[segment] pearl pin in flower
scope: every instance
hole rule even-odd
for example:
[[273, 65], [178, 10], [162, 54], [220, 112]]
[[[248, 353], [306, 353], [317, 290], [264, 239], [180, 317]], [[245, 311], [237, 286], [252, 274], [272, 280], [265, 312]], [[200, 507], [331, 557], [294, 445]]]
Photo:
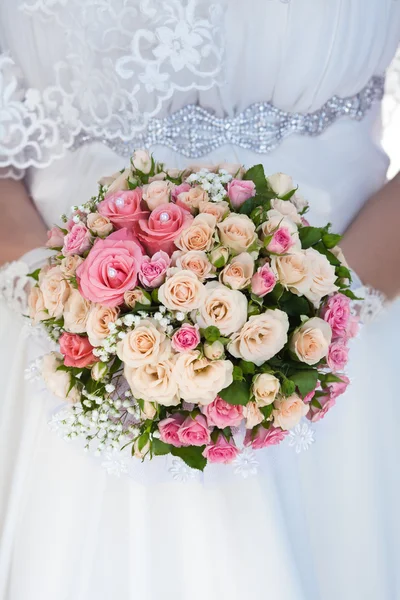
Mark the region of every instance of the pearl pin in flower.
[[123, 207], [125, 203], [124, 198], [121, 197], [117, 197], [115, 201], [115, 205], [119, 208], [121, 208]]
[[170, 215], [166, 212], [162, 212], [160, 215], [159, 219], [161, 223], [165, 223], [169, 221], [170, 219]]
[[110, 267], [108, 267], [108, 271], [107, 269], [108, 275], [111, 279], [116, 277], [117, 273], [117, 272], [114, 268]]

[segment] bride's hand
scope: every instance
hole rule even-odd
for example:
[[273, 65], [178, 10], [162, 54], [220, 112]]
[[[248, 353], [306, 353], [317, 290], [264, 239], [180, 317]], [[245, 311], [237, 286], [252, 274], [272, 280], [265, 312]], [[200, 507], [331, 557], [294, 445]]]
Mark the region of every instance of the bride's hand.
[[393, 298], [400, 293], [400, 173], [371, 198], [347, 230], [340, 245], [350, 266], [354, 270], [365, 285], [369, 285], [383, 293], [389, 298]]

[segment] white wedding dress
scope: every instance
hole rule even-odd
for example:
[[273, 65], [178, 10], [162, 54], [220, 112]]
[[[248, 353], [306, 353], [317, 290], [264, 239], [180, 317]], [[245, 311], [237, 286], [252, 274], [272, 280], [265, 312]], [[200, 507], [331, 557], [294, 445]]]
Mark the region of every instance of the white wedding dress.
[[[349, 373], [353, 385], [332, 412], [315, 429], [317, 442], [299, 455], [287, 444], [261, 452], [248, 473], [240, 468], [220, 482], [182, 481], [177, 464], [157, 481], [109, 475], [99, 460], [83, 454], [79, 446], [67, 443], [48, 428], [48, 420], [58, 404], [22, 375], [44, 341], [30, 334], [23, 322], [3, 302], [0, 309], [0, 600], [157, 600], [249, 599], [300, 600], [394, 600], [400, 597], [399, 443], [400, 407], [397, 396], [399, 306], [395, 304], [353, 342]], [[262, 162], [267, 173], [289, 172], [311, 204], [310, 220], [315, 224], [332, 221], [334, 230], [344, 231], [369, 197], [384, 184], [389, 161], [380, 146], [380, 102], [368, 102], [381, 94], [383, 76], [400, 40], [400, 2], [389, 0], [264, 0], [212, 2], [199, 0], [1, 0], [0, 13], [0, 166], [8, 176], [24, 177], [38, 210], [49, 225], [71, 206], [85, 202], [95, 190], [98, 177], [118, 171], [128, 160], [126, 155], [142, 133], [157, 158], [177, 168], [196, 161], [173, 149], [174, 142], [144, 134], [153, 117], [164, 119], [191, 103], [226, 119], [225, 142], [205, 147], [203, 163], [236, 162], [250, 165]], [[281, 112], [315, 114], [316, 127], [324, 121], [321, 109], [329, 101], [333, 111], [323, 131], [313, 136], [299, 134], [296, 118], [286, 118], [286, 133], [281, 140], [273, 128], [270, 147], [262, 146], [260, 124], [247, 148], [238, 135], [226, 133], [234, 117], [256, 102], [269, 102]], [[336, 96], [350, 99], [336, 120]], [[189, 154], [199, 154], [200, 142], [192, 134]], [[192, 122], [194, 134], [205, 125]], [[24, 261], [34, 263], [38, 255], [29, 255]], [[109, 457], [109, 471], [118, 468]]]

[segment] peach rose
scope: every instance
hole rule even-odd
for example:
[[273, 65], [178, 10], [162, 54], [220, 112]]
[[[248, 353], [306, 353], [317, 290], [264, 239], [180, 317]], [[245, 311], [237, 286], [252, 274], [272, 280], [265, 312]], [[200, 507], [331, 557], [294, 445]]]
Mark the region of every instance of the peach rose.
[[145, 150], [140, 149], [135, 151], [132, 157], [132, 164], [134, 168], [144, 174], [149, 174], [151, 170], [152, 164], [152, 159], [149, 153]]
[[107, 191], [106, 195], [108, 195], [116, 192], [125, 191], [129, 190], [128, 180], [132, 174], [131, 168], [127, 168], [121, 173], [119, 171], [109, 177], [102, 178], [99, 183], [107, 186]]
[[294, 189], [294, 184], [292, 178], [284, 173], [278, 172], [268, 177], [268, 182], [273, 191], [277, 194], [278, 197], [284, 196]]
[[110, 307], [98, 304], [92, 305], [92, 306], [92, 307], [88, 316], [87, 321], [86, 328], [89, 340], [93, 347], [97, 347], [101, 345], [106, 338], [110, 335], [109, 324], [115, 322], [119, 315], [119, 309], [115, 307]]
[[142, 399], [147, 402], [152, 402], [160, 404], [164, 406], [177, 406], [180, 402], [178, 387], [174, 373], [174, 362], [171, 360], [164, 360], [155, 364], [144, 364], [137, 368], [133, 368], [129, 365], [125, 365], [124, 372], [125, 377], [132, 391], [134, 397]]
[[249, 402], [243, 409], [243, 413], [246, 419], [246, 429], [252, 429], [258, 425], [263, 421], [265, 417], [261, 412], [256, 402]]
[[47, 233], [47, 238], [46, 247], [53, 249], [53, 248], [58, 249], [62, 248], [64, 243], [64, 234], [59, 227], [53, 226]]
[[248, 250], [257, 239], [256, 229], [254, 224], [247, 215], [237, 214], [233, 213], [217, 225], [219, 232], [222, 244], [230, 248], [233, 253], [239, 254]]
[[230, 385], [233, 380], [233, 365], [230, 361], [224, 360], [211, 361], [205, 357], [201, 357], [201, 353], [195, 349], [194, 351], [186, 352], [180, 354], [176, 362], [174, 372], [177, 380], [181, 398], [189, 402], [202, 405], [207, 405], [212, 403], [219, 392]]
[[138, 288], [131, 291], [129, 290], [124, 293], [124, 302], [129, 308], [134, 309], [137, 303], [146, 306], [151, 305], [151, 300], [148, 294], [145, 294], [144, 290]]
[[257, 375], [253, 380], [252, 391], [257, 405], [261, 407], [269, 405], [273, 403], [279, 391], [280, 387], [280, 383], [278, 378], [273, 375], [269, 373], [262, 373]]
[[43, 295], [43, 299], [45, 307], [48, 311], [50, 317], [58, 318], [62, 316], [65, 304], [69, 296], [71, 288], [67, 281], [65, 279], [60, 267], [58, 266], [54, 266], [49, 269], [41, 279], [40, 286]]
[[69, 372], [56, 370], [63, 365], [63, 356], [57, 352], [52, 352], [43, 357], [42, 368], [42, 377], [47, 387], [54, 395], [63, 400], [66, 400], [74, 403], [78, 402], [81, 396], [79, 390], [75, 387], [69, 390], [71, 381]]
[[293, 334], [290, 341], [290, 349], [297, 357], [301, 361], [309, 365], [314, 365], [327, 355], [332, 338], [332, 331], [330, 325], [325, 321], [318, 317], [314, 317], [304, 322]]
[[186, 208], [192, 211], [199, 208], [199, 205], [209, 201], [208, 193], [199, 186], [195, 187], [191, 187], [189, 190], [179, 193], [177, 197], [177, 204], [181, 205]]
[[311, 269], [310, 262], [305, 252], [301, 251], [283, 256], [271, 256], [271, 267], [273, 271], [282, 285], [293, 293], [299, 296], [309, 294], [311, 283]]
[[165, 360], [168, 360], [171, 355], [171, 342], [159, 325], [154, 319], [142, 319], [139, 324], [124, 337], [117, 345], [117, 352], [118, 356], [124, 363], [130, 367], [136, 368], [147, 365], [155, 365]]
[[236, 290], [232, 290], [217, 282], [211, 282], [206, 284], [205, 288], [206, 296], [199, 306], [199, 310], [195, 317], [196, 322], [203, 328], [210, 326], [216, 326], [223, 336], [229, 335], [239, 330], [244, 324], [247, 318], [247, 297], [241, 292]]
[[234, 334], [231, 341], [228, 346], [228, 351], [235, 357], [251, 362], [259, 366], [276, 355], [284, 346], [287, 341], [287, 334], [289, 326], [289, 322], [287, 314], [282, 311], [278, 310], [267, 309], [263, 314], [251, 316], [239, 332]]
[[83, 263], [84, 259], [77, 255], [71, 255], [62, 259], [60, 266], [61, 271], [66, 278], [70, 278], [74, 277], [76, 273], [76, 269]]
[[323, 255], [313, 248], [309, 248], [305, 252], [310, 264], [311, 278], [311, 283], [310, 288], [305, 295], [314, 305], [316, 307], [318, 307], [322, 298], [337, 291], [338, 287], [334, 284], [337, 278], [335, 272], [335, 267], [331, 265], [326, 256]]
[[254, 272], [254, 259], [247, 253], [241, 253], [232, 259], [230, 263], [224, 268], [219, 277], [220, 282], [229, 287], [235, 290], [240, 290], [249, 286]]
[[86, 330], [87, 319], [91, 308], [91, 303], [82, 297], [78, 290], [74, 289], [71, 289], [70, 294], [66, 302], [63, 315], [64, 319], [64, 326], [65, 330], [71, 333], [84, 333]]
[[161, 181], [157, 180], [143, 187], [143, 199], [146, 203], [149, 209], [152, 211], [160, 205], [169, 203], [171, 195], [171, 185], [169, 181]]
[[298, 212], [295, 206], [292, 202], [276, 198], [271, 200], [271, 206], [274, 211], [280, 213], [282, 217], [286, 217], [294, 223], [298, 225], [301, 224], [301, 217]]
[[97, 212], [89, 214], [87, 218], [87, 226], [92, 233], [100, 237], [105, 237], [113, 231], [113, 227], [109, 218], [101, 215]]
[[44, 299], [42, 292], [39, 287], [36, 286], [31, 288], [28, 298], [29, 317], [33, 320], [36, 326], [40, 321], [47, 320], [49, 316], [45, 309]]
[[199, 308], [203, 303], [206, 295], [206, 291], [204, 285], [199, 280], [194, 272], [187, 270], [182, 270], [176, 272], [166, 280], [166, 282], [158, 289], [158, 297], [160, 302], [165, 306], [171, 310], [186, 312]]
[[209, 214], [199, 214], [187, 228], [182, 230], [179, 236], [175, 241], [175, 245], [180, 249], [184, 251], [190, 251], [194, 250], [199, 251], [209, 251], [213, 247], [215, 240], [215, 232], [216, 220], [214, 216]]
[[284, 431], [292, 429], [300, 422], [301, 418], [307, 414], [309, 410], [309, 405], [305, 404], [297, 394], [292, 394], [290, 397], [284, 398], [283, 397], [275, 401], [274, 405], [275, 409], [273, 410], [274, 426], [279, 427]]
[[208, 259], [207, 254], [203, 251], [192, 251], [186, 252], [178, 251], [173, 254], [172, 259], [175, 263], [175, 264], [179, 269], [192, 271], [198, 277], [200, 281], [204, 282], [206, 279], [215, 277], [215, 269]]
[[226, 201], [212, 202], [207, 201], [203, 201], [199, 203], [199, 212], [203, 214], [209, 214], [213, 215], [216, 219], [217, 223], [221, 222], [224, 217], [226, 216], [229, 211], [229, 205]]

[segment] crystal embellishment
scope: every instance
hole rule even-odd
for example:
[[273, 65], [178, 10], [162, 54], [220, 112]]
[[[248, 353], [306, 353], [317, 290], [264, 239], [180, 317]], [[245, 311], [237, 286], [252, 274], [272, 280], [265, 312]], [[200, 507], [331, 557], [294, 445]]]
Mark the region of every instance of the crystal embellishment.
[[189, 158], [199, 158], [224, 145], [230, 144], [262, 154], [271, 152], [287, 137], [293, 134], [312, 136], [319, 136], [331, 125], [341, 117], [348, 117], [355, 120], [361, 120], [374, 103], [382, 99], [384, 91], [384, 76], [374, 76], [364, 88], [356, 95], [344, 98], [334, 96], [319, 109], [307, 114], [286, 112], [275, 107], [269, 102], [254, 103], [234, 117], [217, 117], [210, 111], [193, 104], [187, 106], [164, 118], [155, 118], [150, 120], [146, 130], [129, 141], [93, 137], [84, 133], [75, 139], [74, 149], [91, 142], [101, 142], [122, 156], [130, 156], [137, 147], [149, 148], [154, 145], [164, 145]]

